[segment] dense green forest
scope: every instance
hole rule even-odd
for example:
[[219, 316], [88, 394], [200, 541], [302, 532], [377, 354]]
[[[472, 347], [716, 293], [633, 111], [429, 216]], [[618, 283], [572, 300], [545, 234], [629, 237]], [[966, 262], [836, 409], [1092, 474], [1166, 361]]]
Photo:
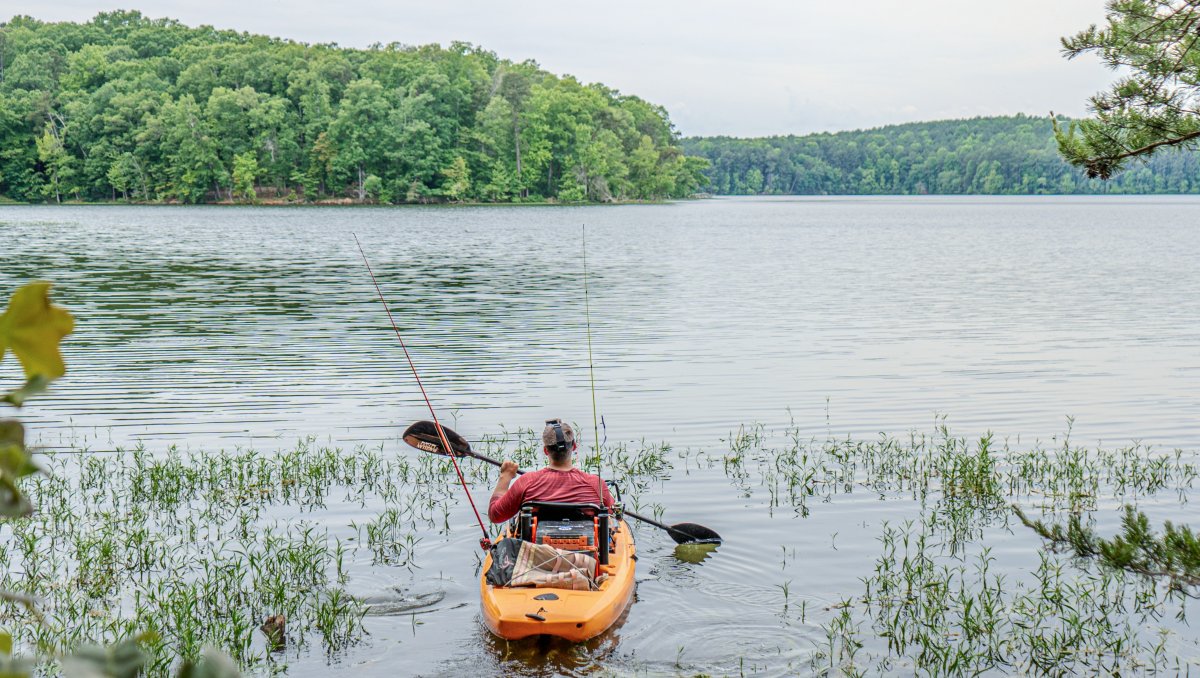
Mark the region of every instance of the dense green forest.
[[226, 201], [337, 201], [389, 203], [443, 201], [599, 201], [683, 197], [705, 189], [721, 194], [893, 194], [1200, 193], [1200, 154], [1166, 151], [1105, 181], [1090, 180], [1060, 158], [1049, 119], [1022, 115], [896, 125], [872, 130], [753, 139], [722, 137], [679, 139], [665, 110], [637, 97], [542, 71], [535, 62], [514, 63], [470, 44], [412, 47], [393, 44], [354, 49], [300, 43], [119, 12], [102, 13], [88, 23], [46, 23], [22, 16], [0, 25], [0, 198], [27, 201], [108, 200], [203, 202]]
[[692, 195], [703, 181], [704, 160], [684, 157], [666, 110], [634, 96], [542, 71], [535, 62], [513, 63], [469, 44], [414, 47], [392, 44], [363, 49], [307, 44], [145, 17], [138, 12], [105, 12], [86, 23], [46, 23], [22, 16], [0, 25], [0, 196], [23, 201], [109, 200], [205, 202], [266, 199], [307, 200], [330, 198], [378, 202], [656, 199]]
[[684, 151], [708, 159], [712, 165], [708, 172], [714, 192], [722, 194], [997, 194], [1148, 193], [1200, 193], [1200, 153], [1164, 151], [1106, 181], [1092, 180], [1060, 158], [1050, 118], [1019, 115], [896, 125], [862, 131], [747, 139], [721, 137], [684, 139]]

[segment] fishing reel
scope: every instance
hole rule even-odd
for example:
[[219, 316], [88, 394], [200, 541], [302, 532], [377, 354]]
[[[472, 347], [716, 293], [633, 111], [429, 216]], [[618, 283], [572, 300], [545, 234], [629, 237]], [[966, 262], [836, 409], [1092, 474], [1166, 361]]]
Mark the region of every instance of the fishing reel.
[[619, 483], [615, 480], [605, 479], [604, 482], [612, 491], [615, 496], [615, 503], [618, 504], [622, 503], [621, 491]]

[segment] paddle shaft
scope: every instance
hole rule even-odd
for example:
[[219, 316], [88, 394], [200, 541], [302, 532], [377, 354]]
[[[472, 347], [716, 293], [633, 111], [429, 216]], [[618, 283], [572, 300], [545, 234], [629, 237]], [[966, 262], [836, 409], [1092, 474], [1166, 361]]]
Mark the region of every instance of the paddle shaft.
[[[672, 527], [657, 521], [650, 519], [628, 510], [623, 510], [623, 514], [645, 523], [659, 528], [675, 534], [680, 534], [685, 536], [690, 541], [694, 540], [694, 537]], [[465, 453], [479, 460], [493, 465], [497, 467], [502, 466], [501, 462], [481, 454], [472, 451]], [[518, 469], [517, 474], [522, 475], [526, 472]]]

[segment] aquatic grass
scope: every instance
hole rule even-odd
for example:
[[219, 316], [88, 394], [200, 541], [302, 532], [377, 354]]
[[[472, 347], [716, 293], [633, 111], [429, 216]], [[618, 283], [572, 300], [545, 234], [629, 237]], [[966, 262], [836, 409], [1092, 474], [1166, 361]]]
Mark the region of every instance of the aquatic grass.
[[[823, 650], [814, 654], [812, 668], [823, 673], [836, 673], [857, 678], [866, 675], [865, 670], [856, 663], [856, 656], [863, 647], [863, 643], [858, 637], [860, 625], [853, 617], [849, 601], [844, 601], [836, 607], [840, 610], [825, 628], [827, 644]], [[821, 666], [823, 660], [828, 663]]]
[[186, 452], [173, 448], [154, 455], [141, 446], [107, 455], [50, 454], [45, 458], [48, 474], [31, 479], [25, 490], [44, 509], [25, 520], [9, 523], [9, 534], [0, 541], [0, 586], [39, 601], [33, 611], [11, 598], [0, 602], [0, 612], [13, 624], [15, 647], [54, 656], [83, 643], [105, 643], [128, 637], [137, 629], [153, 629], [159, 640], [147, 644], [149, 676], [167, 675], [178, 662], [198, 659], [207, 645], [221, 648], [245, 668], [276, 661], [258, 629], [265, 617], [279, 614], [288, 620], [280, 644], [293, 654], [316, 639], [331, 653], [358, 642], [364, 608], [342, 588], [352, 547], [330, 537], [324, 528], [295, 517], [284, 522], [272, 517], [280, 507], [300, 515], [320, 510], [335, 493], [343, 501], [386, 505], [362, 548], [376, 549], [391, 561], [411, 565], [419, 530], [446, 524], [447, 496], [442, 479], [446, 470], [434, 459], [383, 458], [377, 449], [346, 450], [316, 446], [309, 440], [274, 454], [249, 450]]
[[786, 615], [788, 610], [790, 595], [790, 586], [792, 582], [790, 579], [784, 582], [775, 586], [781, 590], [783, 597], [783, 605], [782, 614]]
[[404, 508], [392, 507], [387, 509], [375, 519], [361, 526], [360, 533], [365, 532], [367, 544], [374, 554], [374, 562], [411, 568], [415, 566], [416, 556], [416, 546], [420, 539], [411, 530], [411, 520], [405, 520], [404, 515], [411, 510], [411, 505]]
[[688, 466], [711, 468], [718, 463], [734, 487], [746, 498], [765, 491], [769, 511], [788, 506], [799, 516], [806, 516], [813, 502], [828, 501], [837, 495], [869, 490], [883, 497], [935, 503], [948, 519], [969, 515], [985, 519], [1004, 518], [1009, 499], [1036, 497], [1044, 506], [1086, 510], [1094, 508], [1102, 487], [1109, 497], [1131, 499], [1165, 490], [1186, 493], [1200, 474], [1200, 461], [1195, 454], [1176, 450], [1165, 453], [1137, 443], [1113, 450], [1085, 448], [1071, 444], [1068, 434], [1055, 448], [1011, 449], [1007, 441], [1000, 445], [990, 432], [974, 441], [953, 435], [942, 421], [931, 434], [912, 432], [905, 438], [883, 435], [873, 440], [805, 437], [796, 425], [769, 432], [761, 425], [744, 426], [725, 440], [730, 452], [717, 458], [707, 451], [686, 451]]
[[[338, 449], [306, 439], [292, 447], [268, 453], [254, 449], [186, 450], [174, 447], [153, 451], [141, 445], [107, 454], [56, 453], [45, 455], [46, 474], [29, 479], [27, 494], [43, 509], [28, 519], [9, 524], [9, 533], [0, 540], [0, 588], [40, 601], [35, 611], [24, 608], [16, 598], [0, 601], [0, 614], [13, 621], [16, 649], [54, 655], [85, 643], [110, 643], [146, 628], [156, 633], [156, 641], [146, 643], [148, 676], [167, 676], [182, 661], [198, 661], [207, 646], [218, 647], [242, 667], [273, 671], [315, 642], [332, 655], [360, 641], [365, 606], [345, 591], [348, 565], [362, 549], [375, 564], [412, 569], [419, 567], [422, 535], [451, 533], [450, 516], [459, 499], [448, 458], [416, 453], [384, 456], [379, 448]], [[612, 445], [600, 450], [606, 472], [624, 481], [627, 497], [634, 500], [671, 470], [670, 445], [644, 442]], [[483, 439], [478, 445], [496, 456], [516, 457], [528, 468], [542, 461], [536, 432], [524, 429]], [[367, 519], [347, 525], [358, 537], [349, 541], [334, 538], [314, 520], [333, 500], [373, 510]], [[462, 467], [472, 485], [491, 485], [495, 475], [489, 466], [471, 463]], [[259, 628], [268, 616], [287, 619], [274, 637]], [[35, 614], [44, 615], [45, 624], [28, 624]]]
[[[688, 450], [685, 468], [719, 468], [739, 495], [758, 498], [768, 515], [787, 507], [800, 519], [842, 495], [865, 493], [912, 507], [917, 517], [899, 524], [884, 523], [879, 537], [881, 549], [871, 575], [862, 578], [862, 592], [826, 609], [821, 620], [827, 643], [812, 650], [811, 669], [817, 672], [853, 675], [895, 672], [934, 676], [1025, 673], [1044, 675], [1152, 672], [1174, 666], [1192, 667], [1191, 660], [1171, 656], [1178, 635], [1166, 632], [1162, 622], [1170, 607], [1181, 620], [1189, 610], [1174, 587], [1087, 567], [1076, 559], [1043, 553], [1032, 543], [1028, 554], [1037, 558], [1033, 568], [998, 567], [985, 535], [1011, 530], [1012, 502], [1031, 503], [1044, 512], [1066, 511], [1080, 517], [1111, 501], [1132, 501], [1165, 495], [1184, 505], [1197, 479], [1198, 454], [1179, 450], [1163, 452], [1138, 443], [1116, 449], [1088, 448], [1071, 441], [1069, 418], [1066, 435], [1018, 450], [989, 433], [974, 439], [952, 435], [942, 418], [932, 432], [862, 439], [806, 436], [795, 424], [771, 431], [758, 424], [740, 427], [724, 441], [729, 450], [722, 455], [706, 450]], [[1111, 550], [1136, 563], [1128, 551], [1163, 554], [1163, 540], [1150, 536], [1144, 519]], [[1188, 530], [1172, 528], [1182, 553], [1191, 553]], [[791, 592], [780, 587], [781, 605], [787, 610]], [[787, 544], [781, 544], [784, 571], [788, 568]], [[1160, 563], [1143, 571], [1164, 572]]]
[[[1050, 554], [1026, 572], [999, 571], [984, 535], [1008, 528], [1014, 500], [1041, 510], [1086, 512], [1110, 500], [1168, 496], [1186, 502], [1200, 466], [1194, 453], [1162, 452], [1138, 445], [1110, 450], [1081, 448], [1066, 437], [1019, 450], [989, 434], [967, 440], [939, 425], [932, 433], [859, 439], [806, 437], [795, 425], [777, 431], [751, 424], [732, 432], [722, 449], [681, 449], [648, 440], [609, 444], [596, 452], [607, 476], [622, 482], [626, 503], [662, 512], [657, 490], [677, 470], [714, 469], [769, 514], [780, 510], [799, 520], [842, 496], [860, 493], [912, 507], [918, 516], [910, 523], [883, 525], [878, 559], [858, 592], [843, 592], [837, 605], [818, 607], [786, 575], [777, 587], [779, 624], [821, 623], [825, 640], [811, 652], [812, 670], [857, 675], [888, 672], [953, 675], [975, 671], [1042, 673], [1163, 670], [1177, 641], [1157, 632], [1177, 601], [1165, 590]], [[53, 475], [30, 482], [30, 493], [44, 509], [0, 538], [1, 586], [40, 598], [50, 624], [18, 634], [20, 646], [59, 649], [131, 636], [138, 628], [156, 630], [160, 640], [147, 646], [150, 676], [166, 675], [180, 659], [200, 657], [206, 645], [223, 649], [242, 666], [266, 673], [279, 670], [309, 648], [334, 657], [362, 639], [365, 606], [346, 593], [347, 570], [356, 557], [381, 565], [411, 569], [422, 567], [422, 538], [451, 533], [450, 513], [463, 502], [448, 459], [420, 453], [386, 455], [378, 448], [339, 449], [306, 440], [279, 452], [128, 449], [109, 455], [50, 455], [46, 462]], [[489, 456], [516, 458], [526, 469], [542, 465], [537, 432], [525, 429], [484, 438], [474, 445]], [[336, 540], [319, 523], [319, 513], [334, 502], [363, 509], [348, 526], [351, 536]], [[465, 464], [463, 470], [473, 488], [490, 488], [496, 471], [485, 464]], [[278, 645], [259, 630], [264, 618], [281, 613], [288, 621]], [[794, 545], [779, 544], [783, 571], [800, 562]], [[19, 604], [0, 602], [0, 614], [21, 614]], [[753, 662], [743, 665], [747, 673], [763, 668]], [[845, 535], [828, 545], [844, 547]]]
[[335, 652], [352, 644], [358, 640], [362, 631], [362, 621], [366, 611], [360, 603], [340, 589], [332, 589], [318, 604], [315, 611], [315, 625], [320, 632], [327, 651]]
[[854, 603], [870, 623], [873, 634], [886, 642], [887, 657], [906, 660], [923, 675], [958, 675], [990, 672], [1053, 675], [1138, 672], [1166, 665], [1167, 656], [1158, 637], [1152, 643], [1139, 628], [1162, 612], [1165, 599], [1151, 587], [1107, 572], [1094, 576], [1076, 576], [1065, 563], [1043, 552], [1030, 580], [1012, 579], [992, 571], [995, 558], [986, 547], [970, 559], [943, 558], [933, 544], [937, 537], [924, 525], [908, 522], [900, 526], [886, 525], [880, 539], [883, 552], [872, 575], [863, 580], [865, 594]]

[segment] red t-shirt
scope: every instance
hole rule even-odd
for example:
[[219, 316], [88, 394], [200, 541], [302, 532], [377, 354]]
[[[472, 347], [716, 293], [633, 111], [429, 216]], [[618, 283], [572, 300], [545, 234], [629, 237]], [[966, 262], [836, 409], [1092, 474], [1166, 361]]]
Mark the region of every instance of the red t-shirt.
[[600, 484], [596, 475], [586, 473], [576, 468], [564, 471], [547, 467], [518, 476], [504, 495], [492, 497], [489, 505], [488, 516], [493, 523], [501, 523], [515, 516], [524, 502], [533, 501], [597, 504], [598, 487], [602, 487], [605, 507], [613, 507], [614, 501], [606, 485]]

